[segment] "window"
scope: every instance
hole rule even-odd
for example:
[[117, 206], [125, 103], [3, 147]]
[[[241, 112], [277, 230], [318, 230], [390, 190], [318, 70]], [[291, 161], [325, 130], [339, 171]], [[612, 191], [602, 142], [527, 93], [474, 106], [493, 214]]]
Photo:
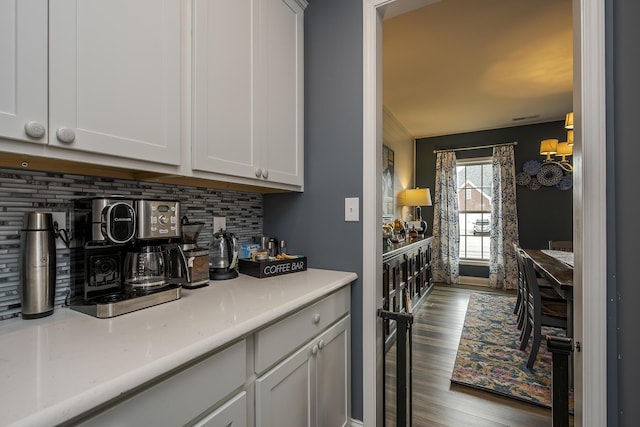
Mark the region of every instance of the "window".
[[458, 192], [460, 241], [459, 254], [461, 260], [484, 261], [489, 261], [490, 230], [491, 226], [491, 194], [492, 172], [491, 158], [484, 158], [462, 159], [457, 160], [457, 184]]

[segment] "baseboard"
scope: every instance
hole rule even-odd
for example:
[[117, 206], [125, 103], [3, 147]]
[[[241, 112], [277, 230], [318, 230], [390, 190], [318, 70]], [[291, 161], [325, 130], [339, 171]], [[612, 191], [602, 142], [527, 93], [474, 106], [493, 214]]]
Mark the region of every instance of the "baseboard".
[[351, 419], [351, 427], [362, 427], [364, 426], [363, 421]]
[[459, 279], [459, 284], [465, 285], [476, 286], [488, 287], [489, 285], [489, 280], [490, 279], [481, 277], [465, 276], [460, 276]]

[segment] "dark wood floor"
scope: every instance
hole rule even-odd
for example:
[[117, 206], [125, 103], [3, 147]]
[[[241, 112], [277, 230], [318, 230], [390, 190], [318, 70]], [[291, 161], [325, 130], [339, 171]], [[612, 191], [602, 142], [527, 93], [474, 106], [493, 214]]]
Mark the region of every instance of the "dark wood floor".
[[[456, 384], [450, 382], [461, 332], [463, 326], [470, 293], [484, 288], [467, 289], [436, 285], [424, 303], [414, 315], [413, 334], [413, 427], [436, 426], [551, 426], [551, 410]], [[387, 427], [395, 427], [395, 392], [388, 384], [395, 384], [395, 351], [393, 347], [387, 355], [387, 389], [385, 399], [387, 403]]]

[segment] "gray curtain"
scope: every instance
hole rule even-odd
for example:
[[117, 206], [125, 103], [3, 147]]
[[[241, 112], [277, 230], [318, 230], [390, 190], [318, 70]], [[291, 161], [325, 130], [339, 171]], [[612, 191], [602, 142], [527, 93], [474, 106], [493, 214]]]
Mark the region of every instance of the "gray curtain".
[[516, 205], [516, 192], [514, 158], [514, 152], [513, 145], [494, 147], [492, 165], [493, 169], [491, 215], [493, 227], [491, 227], [490, 238], [489, 283], [490, 287], [502, 289], [517, 289], [517, 265], [516, 256], [513, 244], [518, 242], [518, 221]]
[[456, 157], [453, 151], [438, 152], [436, 158], [436, 176], [434, 198], [434, 222], [433, 227], [434, 241], [432, 251], [434, 265], [433, 272], [435, 281], [451, 284], [459, 284], [459, 217], [456, 172]]

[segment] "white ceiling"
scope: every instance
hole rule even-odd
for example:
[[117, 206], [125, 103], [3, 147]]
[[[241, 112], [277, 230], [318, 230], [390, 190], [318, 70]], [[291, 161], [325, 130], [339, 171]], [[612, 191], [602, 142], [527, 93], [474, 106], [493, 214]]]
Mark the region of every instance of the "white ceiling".
[[383, 8], [383, 104], [404, 126], [412, 136], [418, 138], [560, 120], [572, 109], [573, 64], [572, 51], [572, 0], [398, 0]]

